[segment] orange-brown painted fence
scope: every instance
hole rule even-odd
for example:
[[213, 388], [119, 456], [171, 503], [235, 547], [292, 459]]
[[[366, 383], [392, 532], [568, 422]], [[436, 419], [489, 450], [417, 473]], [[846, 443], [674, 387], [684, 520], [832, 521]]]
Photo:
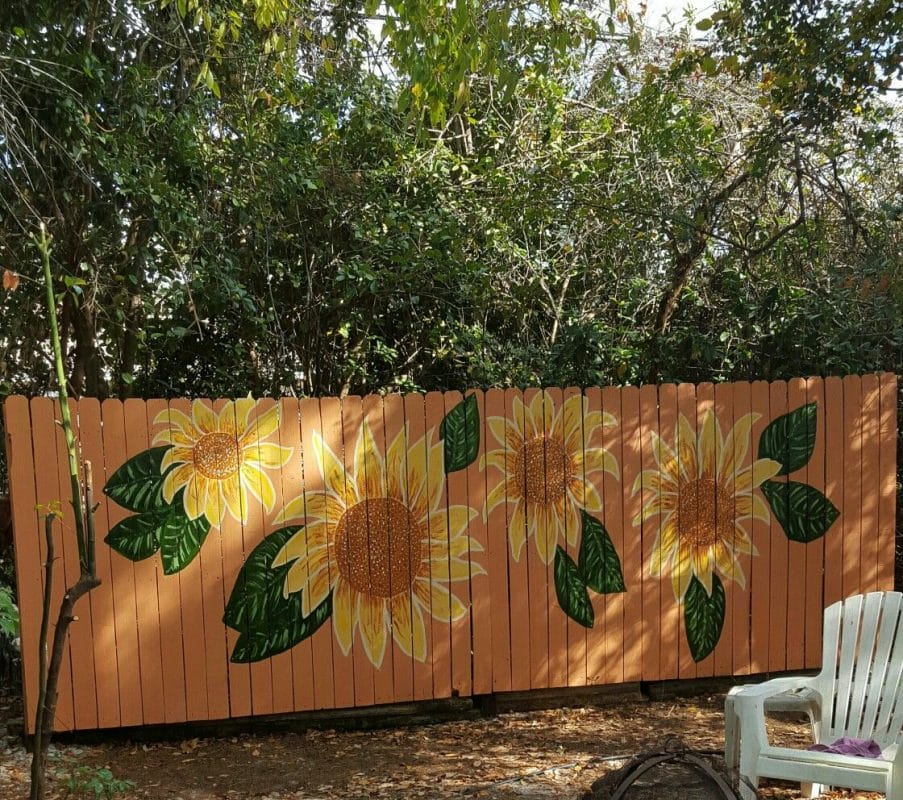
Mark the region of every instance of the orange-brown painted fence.
[[[480, 391], [295, 400], [80, 400], [71, 406], [82, 458], [92, 463], [95, 480], [99, 587], [80, 603], [62, 670], [56, 728], [74, 730], [204, 720], [521, 690], [814, 668], [820, 661], [821, 609], [848, 594], [892, 588], [895, 515], [896, 376], [885, 374], [785, 382]], [[21, 612], [26, 719], [33, 720], [44, 554], [42, 516], [60, 501], [64, 519], [56, 527], [59, 580], [53, 588], [54, 607], [79, 572], [58, 406], [48, 398], [9, 397], [4, 404]]]

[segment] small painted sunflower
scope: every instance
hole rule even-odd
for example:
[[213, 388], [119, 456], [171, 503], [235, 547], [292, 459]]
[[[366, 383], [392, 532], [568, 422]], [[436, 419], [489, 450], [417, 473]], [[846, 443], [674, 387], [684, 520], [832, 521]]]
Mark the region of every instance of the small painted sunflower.
[[166, 473], [163, 485], [164, 498], [168, 504], [180, 489], [184, 488], [183, 502], [186, 515], [193, 520], [204, 515], [211, 525], [220, 526], [226, 512], [242, 523], [247, 523], [249, 506], [248, 491], [270, 512], [276, 499], [273, 484], [266, 471], [280, 468], [289, 460], [292, 450], [264, 440], [277, 430], [279, 423], [278, 405], [255, 415], [256, 401], [246, 398], [227, 403], [219, 413], [197, 399], [192, 403], [190, 417], [177, 409], [162, 410], [153, 421], [155, 425], [168, 425], [154, 437], [153, 445], [171, 445], [162, 459], [161, 470]]
[[369, 660], [377, 669], [382, 664], [390, 634], [403, 652], [422, 662], [427, 658], [426, 618], [449, 622], [466, 615], [467, 608], [448, 585], [485, 571], [467, 556], [483, 549], [467, 533], [468, 522], [477, 514], [472, 508], [458, 505], [447, 507], [441, 502], [444, 484], [443, 447], [440, 441], [427, 447], [433, 433], [407, 447], [404, 429], [389, 444], [384, 459], [365, 420], [354, 448], [353, 471], [348, 472], [321, 436], [314, 434], [315, 457], [327, 491], [293, 499], [277, 517], [277, 522], [297, 522], [303, 526], [276, 555], [272, 567], [290, 564], [283, 587], [284, 595], [302, 591], [302, 612], [306, 617], [333, 591], [333, 630], [344, 655], [349, 653], [356, 630]]
[[751, 428], [760, 415], [748, 414], [740, 418], [725, 437], [713, 413], [707, 410], [697, 435], [683, 415], [679, 415], [677, 440], [673, 449], [655, 433], [651, 434], [654, 455], [659, 469], [642, 471], [634, 485], [633, 492], [643, 492], [645, 505], [633, 521], [635, 526], [647, 519], [661, 515], [649, 567], [651, 575], [656, 577], [670, 572], [674, 594], [679, 602], [683, 598], [694, 575], [710, 596], [712, 591], [712, 577], [714, 569], [726, 579], [745, 588], [745, 575], [738, 556], [758, 554], [746, 525], [748, 520], [770, 521], [769, 510], [763, 499], [752, 491], [779, 472], [781, 464], [771, 459], [752, 459], [748, 466], [743, 466], [748, 454]]
[[568, 397], [557, 410], [549, 394], [537, 393], [527, 407], [517, 396], [513, 402], [513, 419], [489, 417], [487, 421], [494, 438], [501, 448], [487, 453], [481, 464], [501, 471], [505, 477], [492, 488], [487, 499], [487, 513], [506, 501], [510, 508], [509, 540], [513, 559], [519, 560], [527, 538], [532, 537], [542, 561], [547, 564], [552, 561], [557, 543], [565, 539], [572, 545], [576, 544], [580, 523], [580, 509], [596, 514], [602, 510], [602, 499], [590, 476], [597, 472], [608, 472], [618, 478], [619, 468], [616, 458], [604, 448], [585, 446], [602, 427], [617, 424], [614, 416], [600, 411], [588, 412], [588, 398], [578, 395]]

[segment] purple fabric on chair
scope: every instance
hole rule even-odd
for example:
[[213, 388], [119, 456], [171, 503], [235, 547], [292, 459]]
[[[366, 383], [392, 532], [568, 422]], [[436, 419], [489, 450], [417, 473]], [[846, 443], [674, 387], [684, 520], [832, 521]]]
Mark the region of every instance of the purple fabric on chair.
[[866, 740], [849, 737], [842, 737], [829, 745], [825, 744], [815, 744], [807, 748], [811, 751], [825, 752], [846, 755], [856, 756], [864, 758], [879, 758], [882, 752], [880, 747], [874, 740]]

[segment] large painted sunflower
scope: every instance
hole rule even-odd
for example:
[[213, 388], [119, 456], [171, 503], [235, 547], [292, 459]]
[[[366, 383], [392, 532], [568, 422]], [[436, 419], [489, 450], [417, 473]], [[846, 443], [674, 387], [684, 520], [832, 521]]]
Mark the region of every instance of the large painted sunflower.
[[466, 606], [451, 590], [449, 584], [484, 572], [478, 563], [468, 561], [468, 554], [483, 549], [465, 532], [476, 512], [467, 506], [446, 506], [441, 502], [444, 484], [443, 447], [440, 441], [427, 447], [424, 438], [407, 447], [403, 429], [389, 445], [384, 459], [365, 420], [354, 447], [353, 472], [347, 472], [323, 438], [314, 433], [315, 457], [327, 490], [291, 500], [277, 518], [278, 522], [297, 522], [303, 526], [276, 555], [272, 567], [290, 564], [283, 587], [285, 595], [302, 591], [302, 613], [307, 617], [332, 591], [333, 628], [344, 655], [349, 653], [356, 630], [369, 660], [377, 668], [381, 667], [390, 633], [403, 652], [422, 662], [427, 656], [425, 617], [450, 622], [467, 614]]
[[745, 588], [745, 575], [738, 556], [757, 554], [746, 524], [749, 520], [769, 521], [769, 511], [765, 502], [753, 490], [778, 473], [781, 467], [778, 462], [767, 458], [753, 459], [744, 467], [749, 448], [751, 428], [760, 415], [748, 414], [739, 419], [725, 437], [713, 412], [707, 410], [697, 435], [683, 415], [679, 415], [677, 440], [673, 449], [655, 433], [651, 434], [654, 455], [659, 469], [642, 471], [632, 490], [644, 493], [644, 506], [633, 522], [635, 526], [647, 519], [661, 515], [649, 567], [651, 575], [657, 577], [670, 572], [674, 594], [679, 602], [683, 599], [694, 575], [711, 596], [713, 571]]
[[226, 512], [243, 524], [247, 523], [249, 506], [248, 493], [257, 498], [269, 512], [274, 507], [275, 495], [273, 483], [265, 471], [282, 467], [289, 460], [292, 450], [264, 440], [277, 430], [279, 423], [278, 405], [255, 415], [256, 400], [246, 398], [227, 403], [219, 413], [197, 399], [192, 403], [190, 416], [172, 408], [161, 411], [154, 420], [155, 425], [164, 424], [168, 426], [154, 436], [153, 445], [172, 445], [163, 456], [161, 472], [174, 467], [165, 476], [163, 486], [164, 499], [170, 503], [179, 490], [184, 488], [183, 501], [185, 511], [190, 520], [204, 515], [210, 524], [220, 526]]
[[616, 424], [615, 417], [600, 411], [588, 412], [588, 399], [580, 395], [569, 396], [557, 410], [549, 394], [537, 393], [527, 407], [517, 396], [513, 402], [513, 419], [490, 416], [487, 420], [492, 435], [502, 448], [487, 452], [482, 463], [503, 472], [504, 477], [490, 490], [487, 501], [487, 513], [506, 501], [510, 508], [509, 539], [513, 558], [519, 561], [526, 539], [532, 536], [540, 557], [546, 565], [552, 561], [557, 543], [564, 539], [571, 545], [576, 544], [580, 523], [580, 508], [595, 514], [602, 510], [601, 496], [589, 477], [594, 473], [605, 471], [619, 478], [619, 468], [616, 458], [604, 448], [585, 446], [602, 427]]

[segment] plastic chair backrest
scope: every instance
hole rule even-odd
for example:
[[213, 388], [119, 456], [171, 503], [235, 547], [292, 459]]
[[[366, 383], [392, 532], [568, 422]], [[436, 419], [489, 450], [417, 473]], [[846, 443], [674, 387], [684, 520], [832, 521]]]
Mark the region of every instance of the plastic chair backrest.
[[903, 692], [900, 687], [903, 676], [903, 594], [896, 592], [875, 592], [864, 595], [857, 595], [833, 604], [825, 610], [823, 636], [823, 667], [815, 682], [823, 700], [819, 740], [827, 743], [844, 736], [862, 739], [873, 739], [884, 748], [899, 741], [903, 730]]

